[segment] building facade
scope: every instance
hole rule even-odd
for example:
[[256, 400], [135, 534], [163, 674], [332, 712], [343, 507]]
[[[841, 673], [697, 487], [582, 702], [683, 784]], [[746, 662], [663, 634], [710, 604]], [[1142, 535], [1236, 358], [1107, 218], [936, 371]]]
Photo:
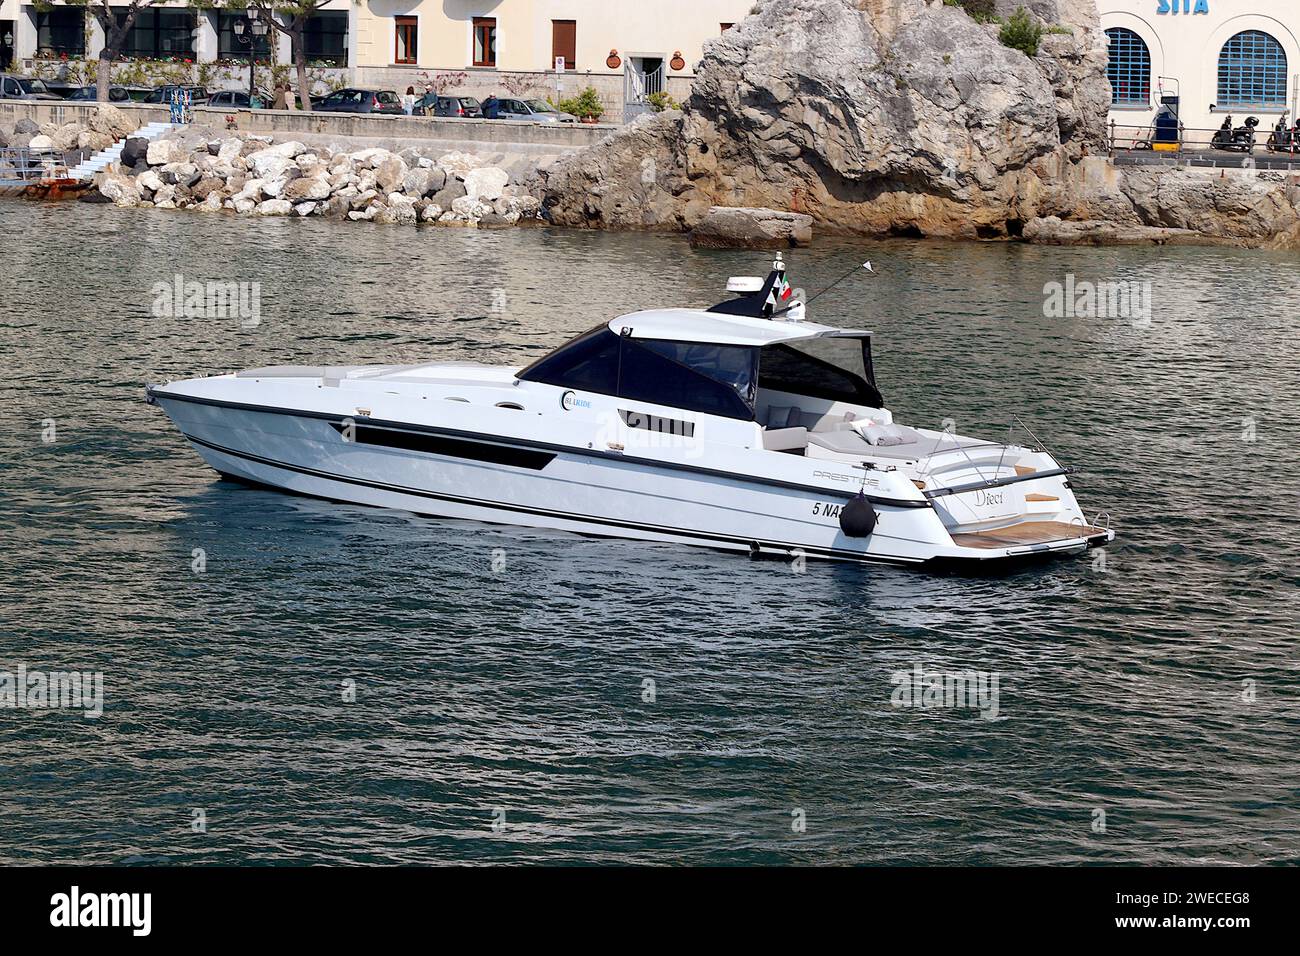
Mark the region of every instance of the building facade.
[[[660, 0], [655, 4], [626, 0], [361, 0], [355, 14], [357, 80], [403, 89], [410, 85], [420, 86], [435, 77], [469, 94], [567, 96], [586, 86], [596, 87], [612, 119], [619, 119], [625, 105], [634, 114], [644, 96], [661, 90], [679, 99], [686, 95], [705, 42], [746, 17], [754, 0]], [[557, 61], [563, 61], [563, 75], [556, 72]]]
[[1113, 91], [1111, 119], [1118, 129], [1149, 126], [1164, 94], [1179, 96], [1179, 118], [1188, 131], [1188, 139], [1203, 141], [1231, 115], [1238, 126], [1250, 115], [1259, 118], [1261, 135], [1267, 132], [1285, 111], [1294, 121], [1300, 70], [1300, 0], [1099, 0], [1098, 7], [1109, 50], [1109, 76]]
[[[22, 0], [2, 0], [0, 7], [0, 43], [11, 37], [3, 52], [6, 70], [16, 63], [19, 72], [53, 73], [60, 80], [70, 65], [96, 59], [104, 46], [103, 29], [84, 5], [70, 5], [61, 0], [36, 5]], [[140, 11], [124, 45], [123, 56], [136, 63], [206, 64], [227, 63], [237, 66], [247, 62], [250, 48], [238, 40], [232, 24], [245, 15], [239, 10], [198, 9], [180, 0], [171, 0]], [[350, 64], [352, 4], [349, 0], [328, 0], [319, 14], [308, 23], [305, 38], [307, 58], [320, 69], [342, 69]], [[275, 33], [258, 48], [265, 57], [273, 44], [280, 63], [290, 62], [288, 37]], [[118, 13], [119, 19], [125, 15], [125, 6]]]

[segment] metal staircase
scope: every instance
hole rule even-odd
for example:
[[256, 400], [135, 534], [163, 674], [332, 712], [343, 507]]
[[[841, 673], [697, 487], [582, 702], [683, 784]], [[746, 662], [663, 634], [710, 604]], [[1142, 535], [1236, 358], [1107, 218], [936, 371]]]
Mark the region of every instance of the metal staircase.
[[92, 180], [96, 174], [119, 160], [127, 139], [136, 138], [152, 140], [178, 125], [168, 122], [153, 122], [135, 131], [107, 148], [92, 155], [76, 166], [69, 170], [69, 178], [85, 181]]

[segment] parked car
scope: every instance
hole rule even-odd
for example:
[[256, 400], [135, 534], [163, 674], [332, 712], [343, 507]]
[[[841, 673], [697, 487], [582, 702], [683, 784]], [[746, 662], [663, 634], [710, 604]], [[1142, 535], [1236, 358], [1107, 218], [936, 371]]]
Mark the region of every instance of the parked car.
[[560, 111], [544, 100], [538, 99], [527, 100], [519, 99], [499, 99], [495, 118], [554, 123], [577, 123], [577, 118], [571, 114]]
[[23, 77], [7, 73], [0, 73], [0, 99], [13, 100], [58, 100], [62, 99], [52, 92], [42, 79]]
[[436, 102], [434, 115], [442, 117], [484, 118], [480, 102], [476, 98], [463, 96], [449, 97], [438, 96]]
[[153, 104], [170, 104], [172, 91], [178, 89], [188, 90], [191, 96], [191, 106], [204, 105], [210, 96], [204, 87], [194, 86], [180, 86], [168, 84], [155, 88], [142, 102]]
[[[71, 101], [95, 101], [97, 97], [97, 85], [91, 85], [74, 88], [67, 98]], [[124, 87], [110, 84], [109, 91], [109, 101], [114, 103], [130, 101], [129, 91]]]
[[329, 94], [313, 107], [315, 111], [399, 115], [406, 115], [399, 98], [395, 91], [366, 88], [345, 88]]
[[265, 109], [272, 100], [262, 91], [258, 91], [252, 99], [247, 91], [236, 91], [227, 90], [215, 92], [211, 95], [205, 105], [209, 107], [248, 109]]

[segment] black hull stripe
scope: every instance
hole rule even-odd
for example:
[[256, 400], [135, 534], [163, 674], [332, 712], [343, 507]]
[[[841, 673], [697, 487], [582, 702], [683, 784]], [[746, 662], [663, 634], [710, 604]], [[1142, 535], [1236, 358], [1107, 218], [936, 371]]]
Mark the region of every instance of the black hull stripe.
[[[759, 476], [741, 474], [679, 463], [648, 460], [616, 453], [518, 438], [503, 439], [499, 436], [448, 428], [390, 421], [360, 416], [343, 416], [333, 413], [289, 409], [158, 392], [152, 385], [146, 391], [149, 401], [170, 400], [223, 408], [322, 420], [338, 425], [350, 419], [370, 426], [396, 431], [445, 436], [509, 448], [534, 449], [553, 453], [596, 458], [606, 461], [709, 476], [727, 480], [848, 499], [856, 496], [858, 490], [853, 487], [837, 488], [807, 485]], [[916, 500], [887, 498], [866, 493], [865, 497], [874, 504], [900, 508], [933, 508], [929, 499]], [[828, 461], [827, 466], [842, 464], [848, 467], [847, 463]]]
[[[358, 443], [418, 452], [448, 457], [499, 464], [539, 471], [556, 458], [555, 453], [414, 432], [360, 425], [353, 425], [349, 440]], [[330, 423], [342, 436], [348, 434], [348, 427], [340, 423]]]
[[[236, 458], [312, 477], [434, 500], [515, 513], [546, 517], [614, 528], [632, 529], [718, 543], [732, 544], [748, 548], [752, 540], [732, 536], [623, 521], [438, 493], [334, 474], [278, 461], [227, 448], [189, 435], [184, 435], [190, 442]], [[852, 551], [770, 541], [759, 541], [761, 546], [791, 551], [798, 550], [810, 555], [875, 563], [914, 565], [924, 563], [924, 559], [874, 556]]]

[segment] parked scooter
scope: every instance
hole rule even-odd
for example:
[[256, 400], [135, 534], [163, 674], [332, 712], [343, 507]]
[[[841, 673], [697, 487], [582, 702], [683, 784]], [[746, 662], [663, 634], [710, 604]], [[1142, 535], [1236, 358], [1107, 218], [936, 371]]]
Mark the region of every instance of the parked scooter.
[[1300, 151], [1300, 118], [1294, 127], [1289, 126], [1287, 122], [1287, 114], [1283, 113], [1267, 143], [1267, 149], [1272, 152], [1287, 152], [1294, 153]]
[[1255, 129], [1259, 124], [1259, 120], [1255, 117], [1249, 117], [1241, 127], [1232, 127], [1233, 116], [1228, 116], [1224, 123], [1214, 135], [1210, 148], [1248, 153], [1253, 153], [1256, 143]]

